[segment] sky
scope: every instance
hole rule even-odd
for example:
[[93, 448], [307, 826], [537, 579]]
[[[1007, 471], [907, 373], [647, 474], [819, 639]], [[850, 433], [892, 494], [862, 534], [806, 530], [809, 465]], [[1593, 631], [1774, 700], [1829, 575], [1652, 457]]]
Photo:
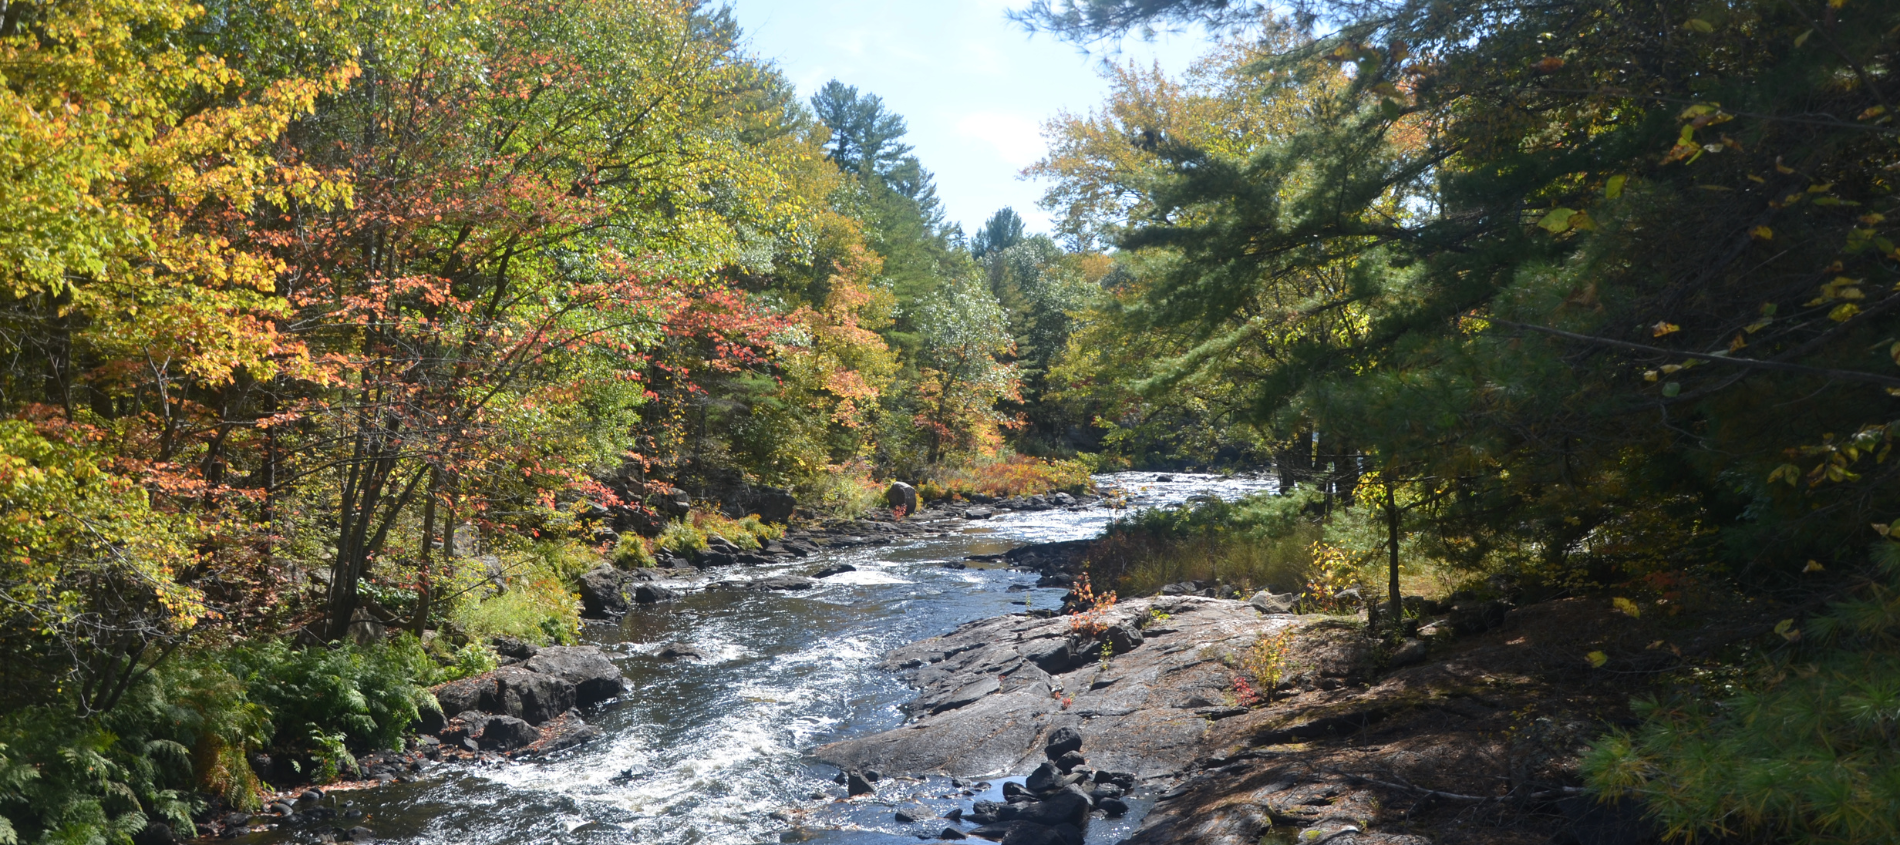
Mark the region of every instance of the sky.
[[[1006, 10], [1026, 3], [1020, 0], [730, 0], [752, 52], [777, 64], [807, 99], [833, 77], [883, 99], [888, 110], [905, 117], [910, 131], [904, 140], [934, 175], [948, 218], [973, 234], [996, 209], [1012, 206], [1034, 232], [1049, 232], [1049, 215], [1037, 206], [1045, 186], [1019, 177], [1022, 170], [1043, 155], [1042, 123], [1062, 111], [1085, 113], [1105, 101], [1108, 87], [1101, 74], [1102, 51], [1087, 55], [1047, 35], [1029, 35], [1005, 17]], [[1206, 46], [1197, 33], [1123, 42], [1117, 60], [1156, 62], [1171, 73], [1183, 72]]]

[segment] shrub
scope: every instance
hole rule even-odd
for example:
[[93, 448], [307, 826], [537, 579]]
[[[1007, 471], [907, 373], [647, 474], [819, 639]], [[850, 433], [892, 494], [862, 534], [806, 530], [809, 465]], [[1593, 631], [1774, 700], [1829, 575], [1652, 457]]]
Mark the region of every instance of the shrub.
[[534, 573], [516, 579], [506, 588], [479, 599], [464, 599], [449, 614], [451, 622], [477, 642], [484, 642], [496, 636], [509, 636], [544, 645], [576, 642], [579, 628], [579, 602], [563, 581], [547, 573]]
[[1092, 489], [1091, 464], [1080, 460], [1063, 460], [1051, 461], [1019, 455], [937, 471], [919, 487], [920, 496], [928, 500], [977, 496], [1004, 498], [1045, 494], [1061, 491], [1079, 494]]
[[883, 505], [886, 486], [871, 478], [867, 467], [860, 463], [828, 467], [827, 471], [800, 489], [799, 499], [802, 505], [813, 511], [832, 518], [849, 519], [860, 518]]
[[1605, 797], [1639, 797], [1673, 839], [1692, 839], [1702, 835], [1803, 843], [1900, 842], [1900, 652], [1900, 544], [1887, 542], [1876, 552], [1886, 580], [1867, 583], [1856, 599], [1838, 603], [1806, 625], [1805, 632], [1790, 620], [1776, 629], [1788, 650], [1762, 665], [1737, 693], [1715, 703], [1689, 692], [1667, 702], [1637, 702], [1644, 724], [1630, 732], [1615, 731], [1597, 743], [1582, 766], [1589, 785]]
[[294, 648], [282, 641], [242, 646], [229, 651], [229, 664], [248, 689], [251, 699], [268, 708], [273, 715], [272, 749], [308, 754], [318, 759], [325, 775], [334, 776], [337, 769], [354, 767], [348, 752], [398, 747], [406, 728], [419, 718], [418, 708], [428, 693], [416, 682], [433, 672], [433, 664], [414, 637], [402, 635], [393, 640], [364, 648], [346, 642], [325, 648]]
[[646, 539], [632, 534], [626, 534], [619, 537], [612, 552], [610, 559], [614, 566], [623, 569], [651, 568], [657, 564]]
[[697, 528], [696, 521], [676, 520], [668, 523], [654, 541], [657, 547], [668, 549], [682, 555], [688, 555], [704, 550], [707, 546], [706, 535]]

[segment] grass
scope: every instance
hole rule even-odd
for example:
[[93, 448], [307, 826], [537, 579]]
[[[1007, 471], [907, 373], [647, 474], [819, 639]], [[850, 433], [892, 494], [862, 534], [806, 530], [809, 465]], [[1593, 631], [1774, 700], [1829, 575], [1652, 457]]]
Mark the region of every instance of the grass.
[[482, 598], [464, 600], [449, 613], [450, 621], [477, 642], [485, 642], [492, 637], [509, 636], [543, 645], [576, 643], [579, 626], [579, 602], [563, 581], [544, 573], [516, 579], [508, 588]]
[[1115, 532], [1096, 544], [1089, 553], [1090, 569], [1124, 594], [1140, 596], [1157, 594], [1164, 585], [1185, 581], [1208, 581], [1231, 585], [1245, 592], [1267, 589], [1277, 592], [1300, 591], [1312, 568], [1312, 539], [1320, 536], [1318, 526], [1302, 527], [1289, 536], [1262, 540], [1237, 536], [1171, 537]]
[[885, 506], [884, 494], [888, 485], [871, 478], [870, 466], [860, 463], [830, 466], [827, 472], [819, 475], [817, 479], [799, 490], [800, 506], [822, 516], [837, 519], [857, 519]]

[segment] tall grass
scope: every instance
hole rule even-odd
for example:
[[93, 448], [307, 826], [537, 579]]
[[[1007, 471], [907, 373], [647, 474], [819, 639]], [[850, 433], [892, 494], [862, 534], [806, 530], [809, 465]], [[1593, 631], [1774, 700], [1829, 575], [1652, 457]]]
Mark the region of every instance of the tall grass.
[[1268, 589], [1278, 592], [1298, 592], [1305, 585], [1314, 563], [1313, 546], [1324, 534], [1323, 526], [1307, 512], [1315, 497], [1310, 491], [1281, 496], [1262, 494], [1230, 502], [1212, 501], [1181, 509], [1144, 511], [1113, 523], [1105, 537], [1091, 548], [1088, 559], [1090, 570], [1101, 583], [1114, 585], [1123, 595], [1152, 595], [1165, 585], [1185, 581], [1219, 582], [1245, 591]]

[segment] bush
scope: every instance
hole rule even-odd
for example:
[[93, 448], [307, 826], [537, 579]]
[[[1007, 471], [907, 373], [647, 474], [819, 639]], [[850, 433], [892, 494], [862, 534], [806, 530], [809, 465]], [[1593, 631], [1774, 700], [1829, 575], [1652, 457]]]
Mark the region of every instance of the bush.
[[682, 520], [674, 520], [665, 525], [654, 541], [656, 546], [670, 550], [683, 556], [691, 555], [707, 548], [707, 537], [697, 527], [694, 521]]
[[1688, 692], [1665, 704], [1651, 700], [1636, 704], [1644, 723], [1632, 732], [1614, 732], [1597, 743], [1583, 764], [1588, 784], [1605, 797], [1638, 797], [1673, 838], [1691, 839], [1703, 834], [1803, 843], [1900, 842], [1900, 650], [1900, 544], [1888, 542], [1877, 553], [1886, 582], [1869, 582], [1859, 598], [1834, 605], [1827, 613], [1808, 622], [1805, 632], [1791, 621], [1778, 628], [1779, 638], [1797, 644], [1759, 668], [1738, 692], [1717, 703]]
[[328, 648], [297, 649], [282, 641], [240, 646], [227, 653], [234, 674], [246, 685], [250, 698], [273, 713], [273, 730], [269, 745], [273, 750], [310, 755], [319, 762], [321, 780], [333, 777], [341, 770], [355, 767], [351, 752], [398, 747], [408, 726], [416, 721], [428, 693], [417, 683], [436, 671], [434, 664], [414, 638], [404, 634], [393, 640], [365, 648], [345, 642]]
[[449, 614], [450, 621], [475, 641], [483, 643], [496, 636], [509, 636], [543, 645], [576, 643], [580, 623], [578, 599], [563, 581], [543, 572], [516, 578], [505, 588], [479, 599], [464, 598]]
[[884, 494], [886, 486], [871, 478], [867, 467], [855, 464], [832, 467], [800, 490], [799, 499], [802, 505], [817, 513], [834, 518], [856, 519], [884, 506]]
[[941, 469], [923, 482], [919, 489], [920, 496], [927, 500], [979, 497], [1002, 498], [1047, 494], [1059, 491], [1080, 494], [1093, 489], [1090, 463], [1080, 460], [1047, 461], [1032, 457], [1016, 455], [991, 461], [978, 462], [952, 469]]
[[610, 556], [611, 564], [622, 569], [653, 568], [657, 563], [647, 542], [644, 538], [631, 534], [626, 534], [619, 537]]

